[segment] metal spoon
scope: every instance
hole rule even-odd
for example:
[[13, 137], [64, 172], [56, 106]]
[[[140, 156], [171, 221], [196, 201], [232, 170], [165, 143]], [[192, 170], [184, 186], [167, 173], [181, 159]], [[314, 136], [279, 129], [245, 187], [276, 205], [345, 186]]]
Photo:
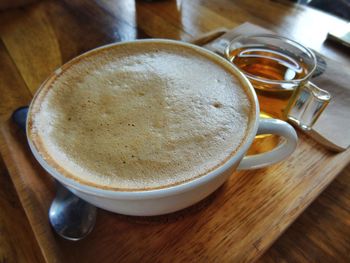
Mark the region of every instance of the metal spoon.
[[58, 235], [68, 240], [77, 241], [82, 239], [90, 233], [94, 227], [96, 219], [96, 214], [97, 210], [96, 207], [84, 201], [70, 192], [69, 190], [59, 183], [58, 182], [56, 196], [51, 205], [49, 211], [49, 218], [52, 226]]
[[[94, 227], [96, 220], [97, 208], [94, 206], [84, 201], [72, 193], [57, 181], [57, 192], [49, 210], [49, 217], [51, 225], [57, 234], [66, 239], [76, 241], [83, 239], [91, 232]], [[28, 107], [21, 107], [12, 114], [13, 121], [24, 131], [26, 127], [26, 120], [28, 111]]]

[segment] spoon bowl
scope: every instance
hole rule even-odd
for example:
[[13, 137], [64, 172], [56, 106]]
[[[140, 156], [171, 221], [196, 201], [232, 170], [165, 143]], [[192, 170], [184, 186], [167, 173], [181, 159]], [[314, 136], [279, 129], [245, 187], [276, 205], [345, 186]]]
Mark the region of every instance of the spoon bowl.
[[73, 194], [61, 184], [57, 182], [57, 191], [55, 199], [53, 201], [49, 210], [49, 216], [50, 222], [52, 226], [58, 235], [66, 239], [74, 241], [80, 240], [87, 236], [93, 229], [95, 224], [97, 211], [96, 207], [84, 201]]

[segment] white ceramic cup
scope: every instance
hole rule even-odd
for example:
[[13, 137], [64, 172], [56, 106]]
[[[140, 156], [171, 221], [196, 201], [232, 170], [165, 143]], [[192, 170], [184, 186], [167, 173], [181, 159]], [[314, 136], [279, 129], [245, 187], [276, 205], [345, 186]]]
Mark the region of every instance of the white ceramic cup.
[[[274, 119], [259, 119], [259, 104], [254, 90], [247, 78], [234, 66], [230, 62], [207, 50], [191, 44], [170, 40], [137, 40], [141, 42], [146, 41], [166, 42], [183, 45], [197, 50], [201, 53], [205, 53], [208, 56], [214, 57], [231, 66], [233, 72], [241, 81], [245, 85], [253, 100], [252, 106], [255, 110], [245, 141], [234, 155], [218, 168], [202, 176], [186, 182], [173, 186], [154, 190], [134, 191], [123, 191], [107, 190], [86, 185], [80, 183], [64, 176], [51, 167], [38, 152], [30, 137], [30, 133], [27, 132], [27, 136], [30, 147], [35, 157], [44, 169], [51, 175], [76, 195], [99, 208], [122, 214], [138, 216], [150, 216], [170, 213], [180, 210], [196, 203], [209, 195], [222, 185], [233, 173], [236, 169], [252, 169], [264, 167], [273, 164], [282, 160], [289, 156], [294, 150], [297, 144], [297, 136], [295, 130], [288, 123]], [[279, 135], [285, 138], [284, 142], [271, 151], [264, 153], [246, 157], [245, 155], [257, 134], [274, 134]], [[106, 46], [98, 48], [92, 52], [104, 49], [113, 48], [116, 44]], [[45, 86], [54, 78], [56, 73], [55, 73], [42, 85]], [[68, 64], [79, 60], [79, 57], [68, 62]], [[64, 66], [56, 72], [61, 72], [67, 66]], [[28, 116], [32, 113], [30, 106]], [[27, 131], [29, 130], [27, 121]]]

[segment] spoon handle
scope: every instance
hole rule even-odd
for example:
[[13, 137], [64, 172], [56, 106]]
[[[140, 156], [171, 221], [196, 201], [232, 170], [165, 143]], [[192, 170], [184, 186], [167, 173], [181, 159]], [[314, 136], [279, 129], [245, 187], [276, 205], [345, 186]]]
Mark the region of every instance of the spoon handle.
[[26, 132], [26, 123], [28, 111], [28, 106], [24, 106], [15, 110], [12, 115], [11, 118], [21, 129], [24, 132]]

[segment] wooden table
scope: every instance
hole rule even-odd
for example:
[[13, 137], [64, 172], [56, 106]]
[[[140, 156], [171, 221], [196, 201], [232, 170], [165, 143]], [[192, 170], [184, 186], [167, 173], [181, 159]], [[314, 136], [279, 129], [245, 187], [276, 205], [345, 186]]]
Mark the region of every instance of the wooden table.
[[[186, 0], [149, 2], [145, 1], [58, 0], [40, 2], [18, 9], [0, 12], [0, 92], [1, 96], [0, 117], [2, 121], [7, 119], [16, 107], [28, 104], [32, 96], [42, 81], [56, 68], [70, 59], [83, 52], [104, 44], [138, 38], [156, 37], [188, 40], [203, 33], [222, 27], [231, 28], [248, 21], [282, 34], [287, 35], [327, 56], [348, 64], [350, 56], [345, 48], [323, 42], [328, 31], [345, 22], [332, 16], [304, 7], [293, 5], [286, 1], [234, 1], [222, 0], [212, 1]], [[349, 170], [349, 166], [331, 187], [313, 205], [291, 228], [260, 260], [265, 261], [284, 260], [327, 261], [343, 261], [349, 259], [348, 252], [350, 248], [349, 229]], [[0, 161], [0, 240], [0, 262], [38, 262], [44, 260], [11, 182], [4, 163]], [[328, 217], [323, 219], [325, 213]]]

